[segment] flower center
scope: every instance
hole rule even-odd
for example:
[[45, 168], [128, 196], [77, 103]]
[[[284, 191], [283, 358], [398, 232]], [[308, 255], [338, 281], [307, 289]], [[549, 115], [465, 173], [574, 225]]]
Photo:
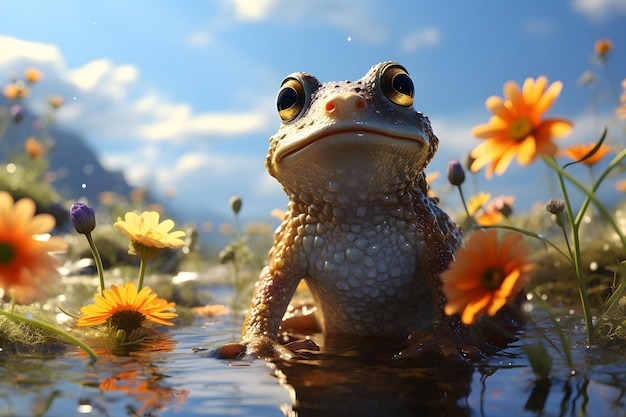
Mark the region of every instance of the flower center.
[[529, 116], [523, 115], [513, 120], [509, 127], [509, 133], [510, 137], [516, 141], [520, 141], [524, 139], [533, 132], [533, 126]]
[[5, 264], [9, 263], [14, 259], [15, 255], [15, 248], [12, 244], [3, 242], [0, 242], [0, 264]]
[[506, 276], [504, 272], [501, 268], [497, 267], [490, 267], [484, 272], [481, 278], [482, 289], [483, 288], [490, 291], [495, 291], [500, 287]]
[[114, 313], [110, 318], [110, 325], [116, 329], [125, 331], [127, 335], [133, 331], [139, 328], [146, 319], [144, 315], [138, 311], [132, 310], [121, 310]]

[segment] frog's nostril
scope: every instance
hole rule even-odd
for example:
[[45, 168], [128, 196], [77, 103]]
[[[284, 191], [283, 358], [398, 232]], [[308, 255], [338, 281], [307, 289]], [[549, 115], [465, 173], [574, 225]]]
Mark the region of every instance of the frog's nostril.
[[356, 110], [360, 110], [366, 108], [366, 103], [364, 98], [360, 96], [356, 95], [350, 95], [346, 96], [338, 96], [328, 100], [325, 105], [325, 112], [328, 114], [333, 113], [338, 117], [342, 114], [347, 114], [352, 112]]

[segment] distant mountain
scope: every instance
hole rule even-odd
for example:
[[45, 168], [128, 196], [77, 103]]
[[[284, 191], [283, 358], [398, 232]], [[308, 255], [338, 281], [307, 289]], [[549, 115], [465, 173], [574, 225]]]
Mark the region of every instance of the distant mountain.
[[[63, 200], [86, 199], [92, 204], [96, 204], [101, 193], [109, 191], [121, 195], [128, 196], [132, 189], [125, 179], [123, 173], [119, 172], [109, 171], [102, 166], [96, 154], [81, 137], [69, 131], [53, 126], [45, 133], [53, 142], [53, 146], [46, 156], [49, 162], [49, 170], [53, 175], [52, 183]], [[24, 107], [21, 120], [17, 122], [10, 120], [0, 142], [0, 161], [5, 163], [25, 154], [24, 146], [25, 140], [30, 136], [40, 137], [42, 130], [34, 128], [42, 122], [31, 112]], [[0, 108], [6, 110], [6, 104], [0, 98]], [[0, 126], [6, 122], [0, 115]], [[0, 114], [6, 114], [4, 110]]]
[[[67, 202], [86, 198], [90, 205], [98, 206], [100, 193], [109, 192], [128, 197], [133, 188], [127, 182], [122, 172], [106, 170], [101, 164], [97, 155], [82, 137], [72, 132], [53, 125], [47, 134], [55, 144], [46, 156], [50, 164], [49, 171], [55, 174], [52, 184], [60, 195], [62, 206], [45, 207], [41, 209], [56, 215], [58, 225], [67, 222]], [[18, 155], [24, 155], [24, 141], [31, 135], [38, 137], [41, 131], [34, 128], [39, 122], [37, 117], [25, 108], [20, 123], [10, 122], [0, 143], [0, 163], [6, 163]], [[208, 221], [215, 225], [232, 220], [200, 208], [181, 207], [171, 207], [171, 202], [157, 200], [148, 190], [144, 197], [146, 204], [157, 202], [164, 206], [168, 217], [174, 219], [177, 224], [193, 224], [197, 227]], [[209, 235], [203, 234], [201, 238], [203, 242], [221, 245], [225, 240], [215, 232]], [[0, 128], [4, 122], [1, 115], [6, 114], [6, 102], [0, 96]]]

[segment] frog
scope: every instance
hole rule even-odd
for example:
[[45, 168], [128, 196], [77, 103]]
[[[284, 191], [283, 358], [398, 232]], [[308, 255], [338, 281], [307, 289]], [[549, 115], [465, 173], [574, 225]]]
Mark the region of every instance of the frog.
[[321, 313], [324, 339], [354, 338], [358, 339], [411, 340], [415, 349], [407, 348], [399, 354], [437, 347], [440, 333], [450, 334], [453, 319], [445, 315], [441, 276], [451, 261], [463, 238], [463, 231], [430, 195], [424, 171], [436, 153], [439, 142], [426, 115], [414, 108], [415, 86], [406, 68], [393, 60], [374, 65], [360, 80], [322, 83], [310, 73], [298, 72], [288, 75], [281, 83], [275, 103], [282, 123], [270, 140], [265, 165], [269, 174], [281, 184], [289, 200], [282, 223], [276, 229], [267, 264], [262, 270], [243, 324], [240, 345], [248, 355], [291, 358], [297, 353], [278, 342], [281, 320], [300, 281], [305, 281]]

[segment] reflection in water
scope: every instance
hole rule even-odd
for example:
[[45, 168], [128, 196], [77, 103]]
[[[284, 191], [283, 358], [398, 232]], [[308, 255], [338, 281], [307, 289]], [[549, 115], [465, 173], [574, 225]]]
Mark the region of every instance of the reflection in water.
[[470, 390], [473, 366], [459, 362], [449, 363], [430, 363], [400, 360], [374, 363], [352, 358], [336, 357], [318, 360], [274, 361], [272, 364], [283, 385], [290, 391], [292, 398], [292, 410], [284, 410], [286, 415], [303, 417], [310, 416], [402, 416], [428, 415], [464, 416], [472, 413], [466, 402]]
[[175, 341], [164, 335], [163, 339], [156, 342], [152, 345], [150, 350], [140, 350], [133, 352], [129, 352], [124, 356], [101, 356], [97, 367], [100, 371], [86, 376], [92, 381], [89, 385], [97, 386], [104, 396], [104, 401], [98, 404], [82, 401], [79, 407], [79, 411], [85, 412], [94, 407], [106, 411], [106, 403], [110, 401], [107, 397], [110, 392], [126, 395], [132, 402], [126, 405], [126, 410], [129, 415], [145, 416], [152, 415], [170, 405], [179, 410], [189, 394], [189, 390], [179, 389], [174, 389], [167, 384], [166, 380], [167, 376], [163, 368], [155, 364], [155, 355], [172, 351], [176, 345]]
[[366, 361], [359, 359], [316, 354], [307, 359], [286, 361], [277, 360], [270, 363], [281, 383], [291, 394], [291, 406], [281, 410], [288, 417], [333, 416], [504, 416], [515, 415], [538, 416], [594, 416], [599, 415], [626, 416], [626, 366], [614, 366], [599, 374], [593, 372], [535, 381], [520, 349], [507, 349], [506, 356], [499, 356], [476, 363], [468, 363], [437, 361]]
[[[295, 416], [438, 416], [507, 417], [511, 415], [528, 416], [626, 416], [626, 348], [588, 348], [584, 342], [584, 331], [570, 332], [577, 371], [571, 376], [560, 357], [555, 357], [552, 378], [542, 383], [536, 382], [526, 356], [516, 343], [492, 356], [471, 364], [447, 363], [438, 360], [398, 361], [315, 353], [300, 360], [270, 362], [271, 372], [262, 360], [233, 362], [220, 360], [204, 351], [194, 351], [193, 347], [203, 345], [220, 346], [231, 340], [238, 330], [239, 321], [207, 325], [196, 324], [163, 334], [173, 336], [147, 350], [129, 351], [120, 356], [103, 354], [95, 364], [90, 364], [80, 351], [49, 354], [0, 351], [0, 416], [70, 416], [79, 415], [102, 416], [222, 416], [226, 415], [264, 417]], [[544, 337], [525, 334], [524, 343], [540, 342]]]

